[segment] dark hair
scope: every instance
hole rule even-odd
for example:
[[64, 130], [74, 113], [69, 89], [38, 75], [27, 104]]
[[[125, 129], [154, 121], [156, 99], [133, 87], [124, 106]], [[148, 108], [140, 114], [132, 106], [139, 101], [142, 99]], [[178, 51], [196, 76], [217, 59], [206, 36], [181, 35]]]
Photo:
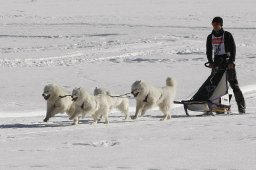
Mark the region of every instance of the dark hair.
[[212, 23], [216, 23], [214, 22], [219, 23], [220, 23], [222, 27], [223, 25], [223, 19], [220, 17], [214, 17], [212, 21]]

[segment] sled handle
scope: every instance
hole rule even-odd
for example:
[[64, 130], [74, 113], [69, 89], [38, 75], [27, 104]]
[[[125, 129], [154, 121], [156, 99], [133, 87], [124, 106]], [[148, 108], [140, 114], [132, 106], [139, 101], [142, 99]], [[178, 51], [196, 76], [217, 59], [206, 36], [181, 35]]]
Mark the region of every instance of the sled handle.
[[211, 63], [207, 62], [203, 65], [205, 65], [205, 67], [210, 68], [210, 64]]

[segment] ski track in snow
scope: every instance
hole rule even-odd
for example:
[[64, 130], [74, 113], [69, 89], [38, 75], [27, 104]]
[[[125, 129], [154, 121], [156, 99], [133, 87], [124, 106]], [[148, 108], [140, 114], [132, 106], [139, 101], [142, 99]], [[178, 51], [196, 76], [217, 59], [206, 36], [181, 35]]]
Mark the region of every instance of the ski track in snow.
[[[15, 26], [83, 26], [83, 25], [96, 27], [100, 26], [101, 27], [119, 27], [117, 28], [124, 27], [129, 27], [135, 28], [133, 27], [151, 28], [171, 28], [190, 29], [203, 29], [208, 30], [209, 28], [210, 27], [201, 26], [197, 26], [171, 25], [155, 25], [137, 24], [125, 24], [109, 23], [105, 23], [79, 22], [72, 22], [46, 23], [39, 23], [33, 22], [35, 23], [8, 23], [3, 25], [8, 26], [8, 25]], [[251, 27], [244, 26], [242, 27], [234, 27], [226, 26], [227, 29], [242, 30], [256, 30], [256, 27], [251, 26]], [[9, 36], [7, 35], [1, 35], [4, 36]], [[82, 18], [80, 17], [79, 17], [80, 19]]]
[[30, 58], [26, 59], [16, 59], [12, 60], [6, 59], [0, 59], [0, 65], [6, 67], [30, 67], [37, 66], [35, 67], [52, 66], [64, 66], [62, 65], [68, 66], [76, 64], [78, 64], [86, 62], [97, 62], [101, 61], [117, 59], [124, 58], [132, 56], [141, 56], [146, 54], [146, 52], [137, 51], [139, 52], [127, 53], [122, 55], [116, 56], [107, 57], [97, 58], [86, 58], [86, 56], [82, 53], [78, 53], [69, 55], [54, 57], [43, 58], [35, 59]]
[[[204, 57], [200, 57], [188, 59], [183, 58], [175, 59], [160, 58], [154, 59], [143, 58], [144, 56], [157, 54], [162, 53], [163, 50], [155, 49], [143, 49], [138, 51], [125, 53], [120, 55], [106, 57], [90, 58], [89, 57], [90, 55], [79, 52], [67, 55], [51, 57], [38, 58], [14, 59], [7, 59], [5, 58], [1, 59], [0, 57], [0, 67], [36, 67], [59, 66], [69, 66], [77, 64], [85, 63], [108, 62], [112, 62], [117, 63], [124, 62], [131, 63], [136, 62], [134, 63], [141, 62], [147, 62], [151, 63], [160, 62], [166, 63], [179, 62], [189, 61], [204, 60]], [[170, 54], [185, 55], [195, 54], [200, 55], [205, 54], [204, 49], [192, 48], [188, 49], [181, 49], [173, 50], [169, 52]]]
[[109, 141], [107, 140], [100, 140], [102, 141], [97, 141], [89, 143], [72, 143], [73, 146], [86, 146], [101, 147], [108, 147], [113, 146], [121, 144], [120, 143], [114, 140]]

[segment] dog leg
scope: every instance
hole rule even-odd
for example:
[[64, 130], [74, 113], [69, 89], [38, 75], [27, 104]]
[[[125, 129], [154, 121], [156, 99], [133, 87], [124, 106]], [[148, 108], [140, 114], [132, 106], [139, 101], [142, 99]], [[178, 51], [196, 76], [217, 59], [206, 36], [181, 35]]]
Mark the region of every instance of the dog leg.
[[105, 120], [104, 124], [108, 124], [109, 123], [108, 118], [109, 113], [111, 108], [109, 109], [105, 108], [102, 112], [103, 113], [102, 116], [103, 116]]
[[46, 116], [44, 120], [42, 121], [46, 122], [52, 117], [58, 113], [62, 112], [61, 111], [58, 107], [52, 107], [54, 106], [51, 107], [48, 109], [47, 110]]
[[171, 114], [169, 113], [167, 117], [168, 120], [171, 119]]
[[124, 109], [119, 108], [119, 110], [125, 114], [125, 116], [124, 120], [128, 120], [129, 118], [129, 108], [128, 107]]
[[95, 112], [92, 116], [93, 120], [93, 123], [91, 124], [97, 124], [98, 122], [98, 116]]
[[171, 111], [173, 107], [173, 104], [171, 104], [167, 112], [167, 116], [168, 114], [167, 118], [168, 120], [171, 119], [172, 116]]
[[147, 110], [151, 109], [153, 107], [153, 103], [146, 103], [143, 108], [141, 112], [141, 116], [144, 116]]
[[49, 120], [51, 116], [53, 111], [54, 111], [54, 107], [52, 106], [49, 107], [48, 105], [47, 109], [46, 116], [44, 120], [42, 121], [47, 122], [49, 121], [47, 120]]
[[79, 124], [79, 117], [75, 117], [73, 122], [72, 125], [76, 125]]
[[168, 108], [166, 107], [161, 108], [160, 106], [160, 109], [164, 114], [163, 118], [159, 120], [163, 121], [168, 120], [171, 118], [171, 114]]
[[104, 116], [105, 120], [104, 124], [108, 124], [109, 123], [108, 119], [108, 115], [106, 115]]
[[130, 116], [129, 118], [129, 112], [128, 108], [125, 112], [124, 110], [125, 115], [125, 119], [123, 120], [129, 120]]
[[74, 112], [72, 116], [70, 116], [69, 120], [73, 120], [76, 119], [78, 114], [75, 112], [75, 114]]
[[49, 122], [48, 121], [50, 117], [49, 115], [48, 117], [48, 113], [47, 115], [44, 119], [43, 121], [45, 122]]
[[134, 120], [138, 118], [138, 115], [141, 111], [144, 106], [144, 103], [142, 102], [138, 102], [137, 100], [136, 111], [134, 116], [132, 116], [132, 120], [133, 118]]
[[165, 116], [161, 119], [160, 120], [160, 121], [164, 121], [168, 119], [168, 115], [163, 115]]
[[98, 119], [98, 121], [101, 121], [103, 117], [101, 114]]
[[166, 111], [164, 114], [164, 116], [161, 120], [160, 118], [161, 121], [169, 120], [171, 117], [170, 111]]

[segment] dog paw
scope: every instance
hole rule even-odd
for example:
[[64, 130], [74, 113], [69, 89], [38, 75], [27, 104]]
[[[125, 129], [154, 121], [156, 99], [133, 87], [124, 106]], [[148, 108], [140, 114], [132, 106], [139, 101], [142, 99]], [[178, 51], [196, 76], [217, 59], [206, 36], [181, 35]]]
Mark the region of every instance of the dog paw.
[[163, 117], [165, 118], [160, 119], [160, 121], [166, 121], [167, 119], [167, 117]]
[[132, 118], [128, 116], [126, 117], [122, 120], [127, 121], [131, 119]]
[[92, 125], [97, 125], [97, 121], [95, 121], [90, 124]]
[[139, 117], [136, 116], [132, 116], [131, 119], [133, 120], [135, 120]]
[[72, 125], [78, 125], [80, 123], [76, 122], [73, 122]]

